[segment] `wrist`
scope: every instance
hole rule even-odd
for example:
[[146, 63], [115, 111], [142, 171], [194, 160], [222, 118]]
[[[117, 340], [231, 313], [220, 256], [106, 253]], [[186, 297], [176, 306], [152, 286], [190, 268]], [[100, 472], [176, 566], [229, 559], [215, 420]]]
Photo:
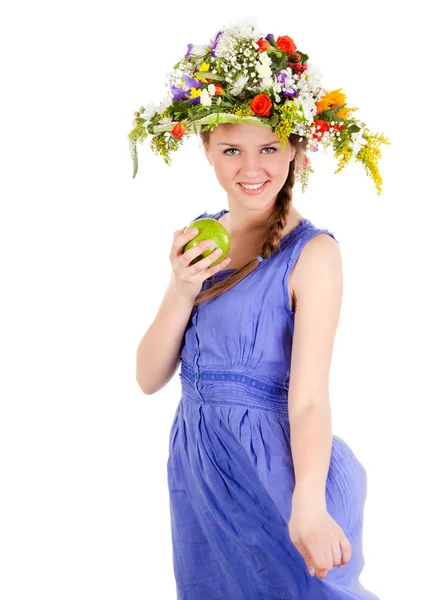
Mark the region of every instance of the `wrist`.
[[321, 507], [326, 508], [326, 499], [325, 492], [313, 488], [309, 488], [305, 487], [295, 486], [295, 488], [292, 497], [292, 504], [307, 504], [308, 506]]
[[190, 296], [183, 294], [176, 284], [175, 280], [171, 280], [171, 281], [168, 287], [168, 292], [171, 297], [175, 300], [179, 307], [187, 309], [192, 309], [194, 303], [195, 297]]

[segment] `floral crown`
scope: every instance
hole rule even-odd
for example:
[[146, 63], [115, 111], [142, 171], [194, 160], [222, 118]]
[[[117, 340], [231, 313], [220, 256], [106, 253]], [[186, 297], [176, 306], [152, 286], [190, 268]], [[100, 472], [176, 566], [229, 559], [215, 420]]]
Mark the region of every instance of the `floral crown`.
[[[308, 55], [298, 50], [293, 38], [285, 35], [276, 38], [271, 33], [263, 37], [254, 25], [247, 21], [219, 31], [206, 46], [188, 44], [186, 55], [174, 66], [174, 71], [167, 74], [169, 91], [158, 107], [151, 102], [134, 113], [133, 128], [128, 136], [135, 177], [138, 169], [137, 141], [142, 143], [148, 135], [152, 136], [150, 146], [154, 153], [162, 156], [166, 164], [171, 165], [171, 153], [179, 148], [186, 136], [214, 129], [220, 123], [252, 123], [271, 128], [284, 148], [291, 133], [308, 140], [307, 149], [316, 152], [321, 144], [323, 148], [331, 147], [338, 162], [337, 174], [353, 159], [361, 162], [368, 176], [372, 178], [380, 195], [382, 182], [377, 163], [381, 155], [380, 144], [390, 144], [389, 139], [380, 134], [371, 133], [364, 123], [351, 116], [358, 108], [347, 108], [345, 95], [341, 90], [327, 91], [320, 86], [320, 72], [308, 63]], [[309, 157], [305, 154], [301, 164], [296, 164], [296, 173], [305, 192], [309, 174], [314, 172]]]

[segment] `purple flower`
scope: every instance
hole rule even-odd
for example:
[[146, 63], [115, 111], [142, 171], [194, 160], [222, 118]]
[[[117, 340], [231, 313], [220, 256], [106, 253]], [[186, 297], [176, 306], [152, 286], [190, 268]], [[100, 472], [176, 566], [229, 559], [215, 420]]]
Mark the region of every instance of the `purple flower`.
[[189, 97], [188, 102], [192, 104], [193, 105], [200, 104], [200, 96], [195, 96], [197, 97], [190, 98]]
[[217, 33], [211, 48], [211, 57], [215, 58], [216, 56], [215, 51], [220, 35], [224, 32], [220, 31]]
[[293, 98], [297, 96], [297, 90], [290, 91], [288, 90], [283, 90], [283, 94], [284, 96], [289, 98]]
[[193, 78], [191, 78], [184, 74], [183, 78], [187, 87], [191, 88], [195, 88], [197, 89], [203, 86], [204, 84], [200, 80]]
[[284, 83], [286, 78], [286, 73], [281, 71], [276, 74], [276, 78], [282, 83]]
[[173, 96], [173, 101], [182, 101], [186, 100], [188, 96], [188, 92], [185, 90], [179, 87], [173, 85], [172, 87], [171, 85], [171, 92]]
[[188, 44], [187, 47], [187, 52], [184, 58], [188, 59], [191, 54], [191, 51], [194, 45], [192, 44]]
[[271, 43], [271, 45], [276, 45], [275, 39], [273, 34], [268, 34], [265, 39]]

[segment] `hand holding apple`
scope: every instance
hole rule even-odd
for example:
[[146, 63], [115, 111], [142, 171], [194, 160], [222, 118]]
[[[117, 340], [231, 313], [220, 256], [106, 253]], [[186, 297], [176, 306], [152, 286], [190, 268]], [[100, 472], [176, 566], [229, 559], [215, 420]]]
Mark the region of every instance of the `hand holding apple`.
[[[229, 252], [230, 242], [230, 236], [226, 229], [214, 219], [199, 219], [186, 227], [174, 232], [174, 239], [169, 258], [172, 265], [172, 281], [180, 298], [193, 302], [200, 291], [204, 281], [218, 271], [224, 268], [230, 261], [229, 257], [223, 258], [225, 252]], [[197, 230], [192, 232], [193, 228]]]

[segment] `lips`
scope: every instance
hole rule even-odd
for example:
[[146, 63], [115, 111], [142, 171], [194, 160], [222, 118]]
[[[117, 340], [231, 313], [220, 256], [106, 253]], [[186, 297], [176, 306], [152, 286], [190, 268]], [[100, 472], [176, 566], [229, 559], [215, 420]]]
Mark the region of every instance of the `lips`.
[[261, 182], [257, 182], [253, 183], [245, 182], [239, 182], [239, 185], [243, 185], [241, 186], [248, 185], [252, 186], [257, 185], [261, 185], [267, 182], [265, 181]]

